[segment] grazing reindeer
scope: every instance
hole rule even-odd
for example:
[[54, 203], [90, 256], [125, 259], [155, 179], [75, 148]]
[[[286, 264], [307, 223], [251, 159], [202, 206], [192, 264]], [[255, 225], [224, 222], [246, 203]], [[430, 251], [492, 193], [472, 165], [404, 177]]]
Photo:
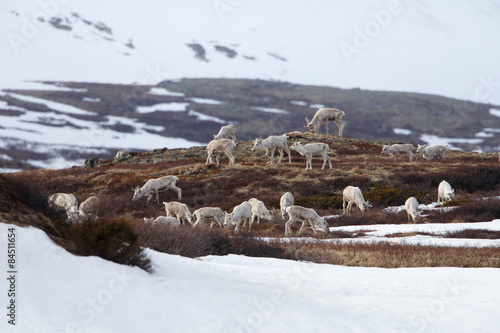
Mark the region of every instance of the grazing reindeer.
[[231, 136], [233, 141], [236, 141], [235, 133], [237, 129], [236, 125], [232, 124], [228, 125], [222, 126], [218, 134], [216, 135], [214, 135], [214, 140], [224, 139], [228, 139], [230, 135]]
[[447, 149], [447, 145], [443, 146], [439, 145], [428, 147], [424, 144], [425, 145], [416, 145], [418, 146], [416, 151], [417, 155], [418, 153], [422, 153], [423, 154], [423, 158], [427, 159], [429, 161], [433, 159], [435, 157], [439, 157], [444, 160], [446, 160], [445, 156]]
[[302, 225], [298, 233], [300, 234], [307, 223], [309, 224], [315, 234], [316, 234], [316, 228], [326, 233], [329, 233], [328, 224], [324, 218], [320, 217], [314, 209], [307, 208], [300, 206], [296, 205], [292, 205], [286, 209], [286, 212], [289, 216], [289, 220], [285, 224], [285, 237], [292, 233], [292, 225], [296, 222], [302, 222]]
[[240, 230], [240, 225], [243, 221], [243, 226], [247, 220], [250, 225], [250, 221], [252, 214], [252, 206], [247, 200], [239, 205], [233, 208], [232, 213], [225, 213], [224, 227], [228, 227], [234, 224], [236, 225], [235, 229], [235, 233]]
[[320, 108], [315, 114], [311, 122], [307, 117], [305, 118], [307, 125], [312, 133], [318, 133], [320, 127], [323, 122], [325, 125], [326, 131], [326, 135], [329, 135], [328, 130], [328, 121], [332, 121], [336, 124], [339, 129], [338, 134], [339, 137], [342, 137], [344, 127], [344, 123], [342, 122], [342, 118], [345, 114], [344, 112], [338, 109], [332, 108]]
[[216, 162], [217, 168], [219, 165], [220, 154], [225, 154], [229, 159], [229, 165], [235, 165], [235, 159], [232, 153], [234, 148], [236, 147], [236, 143], [232, 140], [226, 139], [220, 139], [218, 140], [212, 140], [207, 146], [207, 151], [208, 155], [207, 157], [206, 164], [213, 163], [213, 158], [216, 154]]
[[306, 170], [312, 170], [312, 158], [313, 154], [320, 154], [323, 158], [323, 164], [321, 170], [325, 170], [326, 162], [328, 161], [330, 170], [332, 167], [331, 159], [328, 155], [329, 146], [325, 143], [310, 143], [303, 145], [299, 142], [295, 142], [290, 148], [291, 150], [295, 150], [303, 156], [306, 156]]
[[56, 210], [64, 210], [66, 214], [68, 223], [73, 223], [74, 218], [78, 215], [78, 203], [77, 199], [73, 194], [63, 193], [56, 193], [51, 195], [47, 198], [48, 206]]
[[279, 151], [280, 155], [278, 162], [280, 164], [284, 155], [283, 149], [285, 150], [289, 157], [289, 163], [291, 163], [291, 154], [289, 149], [287, 140], [288, 136], [285, 134], [280, 136], [270, 136], [262, 141], [261, 137], [256, 139], [253, 148], [252, 146], [252, 151], [257, 150], [265, 150], [267, 156], [267, 152], [270, 150], [271, 165], [273, 164], [275, 152], [276, 148]]
[[162, 202], [165, 206], [166, 214], [167, 217], [174, 217], [178, 219], [181, 223], [185, 223], [186, 225], [189, 221], [189, 224], [193, 224], [192, 216], [187, 205], [183, 203], [181, 203], [174, 201], [170, 201], [172, 202]]
[[97, 219], [97, 215], [99, 206], [99, 198], [95, 196], [91, 196], [84, 201], [80, 203], [79, 208], [79, 215], [83, 216], [86, 220], [95, 219]]
[[165, 176], [160, 178], [148, 180], [142, 187], [137, 187], [132, 191], [134, 191], [134, 195], [132, 199], [134, 201], [142, 197], [148, 195], [146, 204], [148, 204], [152, 197], [156, 194], [157, 205], [159, 202], [159, 192], [163, 192], [167, 190], [171, 190], [175, 191], [178, 195], [178, 199], [181, 200], [181, 189], [175, 185], [179, 179], [175, 176]]
[[414, 223], [418, 222], [421, 216], [421, 212], [419, 210], [419, 204], [416, 198], [414, 197], [410, 197], [406, 200], [405, 205], [405, 209], [407, 213], [408, 221], [409, 222], [411, 217]]
[[401, 154], [406, 154], [409, 156], [409, 160], [411, 161], [415, 158], [416, 160], [416, 155], [414, 155], [412, 151], [413, 149], [413, 145], [409, 144], [395, 144], [391, 145], [384, 145], [382, 151], [381, 155], [390, 155], [393, 157], [393, 161], [397, 161], [397, 157]]
[[251, 229], [251, 225], [255, 222], [260, 223], [261, 218], [265, 220], [271, 220], [273, 217], [273, 213], [270, 212], [265, 206], [263, 202], [255, 198], [252, 198], [247, 201], [252, 205], [250, 224], [249, 226], [249, 230]]
[[225, 217], [225, 213], [218, 207], [202, 207], [197, 210], [192, 214], [195, 219], [193, 226], [194, 227], [210, 219], [211, 223], [210, 227], [211, 229], [216, 221], [222, 229]]
[[[343, 192], [343, 214], [349, 216], [352, 208], [352, 204], [355, 203], [363, 214], [365, 210], [370, 207], [370, 202], [365, 201], [361, 191], [359, 187], [347, 186]], [[347, 207], [345, 206], [347, 201]]]
[[160, 216], [156, 218], [157, 219], [143, 217], [145, 218], [144, 219], [145, 223], [153, 225], [162, 225], [162, 224], [167, 226], [176, 227], [180, 226], [180, 221], [176, 218], [172, 217]]
[[287, 192], [281, 196], [280, 201], [280, 205], [281, 215], [283, 219], [285, 218], [286, 208], [293, 205], [294, 203], [294, 198], [292, 193], [291, 192]]
[[438, 189], [438, 203], [443, 203], [447, 201], [454, 200], [455, 198], [455, 191], [447, 181], [444, 180], [439, 184]]

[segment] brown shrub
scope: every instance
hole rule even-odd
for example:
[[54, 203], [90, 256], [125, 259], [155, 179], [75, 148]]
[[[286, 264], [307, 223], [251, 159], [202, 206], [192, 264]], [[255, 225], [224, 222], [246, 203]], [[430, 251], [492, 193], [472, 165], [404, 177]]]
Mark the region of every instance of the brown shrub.
[[440, 214], [437, 218], [439, 222], [450, 222], [454, 221], [469, 222], [485, 222], [500, 218], [500, 199], [493, 198], [491, 199], [480, 199], [462, 203], [456, 208], [450, 211]]
[[79, 225], [75, 225], [68, 229], [67, 233], [67, 237], [73, 241], [75, 245], [74, 253], [87, 256], [94, 255], [120, 264], [124, 264], [132, 266], [137, 266], [147, 271], [151, 270], [151, 263], [144, 253], [138, 242], [138, 236], [127, 219], [101, 219], [100, 220]]
[[481, 229], [467, 229], [463, 230], [451, 232], [447, 232], [443, 237], [448, 238], [456, 238], [479, 239], [500, 239], [500, 231], [487, 230]]

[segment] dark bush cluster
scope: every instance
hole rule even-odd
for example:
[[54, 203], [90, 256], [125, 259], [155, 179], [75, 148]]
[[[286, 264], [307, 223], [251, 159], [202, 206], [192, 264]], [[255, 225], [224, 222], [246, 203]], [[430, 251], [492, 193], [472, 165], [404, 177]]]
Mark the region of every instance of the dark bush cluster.
[[454, 221], [459, 222], [485, 222], [500, 218], [500, 199], [477, 199], [462, 203], [454, 209], [448, 212], [440, 214], [436, 217], [437, 222], [450, 222]]
[[409, 190], [386, 185], [375, 184], [374, 188], [364, 193], [364, 198], [368, 201], [375, 205], [390, 206], [400, 205], [404, 204], [407, 199], [412, 196], [416, 197], [419, 202], [423, 202], [427, 200], [428, 193], [420, 191]]
[[453, 232], [449, 232], [444, 235], [445, 238], [453, 238], [480, 239], [500, 239], [500, 231], [487, 230], [481, 229], [464, 229], [466, 230], [462, 230]]
[[73, 241], [75, 246], [74, 251], [77, 254], [87, 256], [92, 255], [121, 264], [133, 266], [137, 266], [147, 271], [150, 271], [151, 265], [150, 260], [147, 258], [139, 244], [138, 236], [130, 222], [124, 219], [101, 219], [97, 221], [86, 223], [82, 225], [73, 225], [67, 232], [68, 238]]
[[284, 250], [270, 243], [263, 241], [258, 241], [253, 233], [241, 233], [233, 237], [231, 233], [224, 229], [201, 227], [193, 228], [190, 226], [173, 227], [159, 224], [154, 225], [148, 224], [142, 224], [137, 228], [142, 245], [160, 252], [191, 257], [197, 257], [211, 255], [241, 254], [250, 256], [273, 257], [283, 257]]

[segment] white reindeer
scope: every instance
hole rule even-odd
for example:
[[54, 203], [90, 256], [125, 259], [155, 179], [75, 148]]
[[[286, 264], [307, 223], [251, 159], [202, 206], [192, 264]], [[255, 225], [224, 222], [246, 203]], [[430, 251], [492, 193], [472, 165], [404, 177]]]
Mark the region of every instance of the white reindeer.
[[[370, 207], [370, 202], [365, 201], [361, 191], [359, 187], [347, 186], [343, 191], [343, 214], [349, 216], [352, 208], [352, 204], [355, 203], [361, 212], [362, 213]], [[347, 201], [347, 207], [345, 206]]]
[[91, 196], [81, 203], [80, 203], [78, 212], [80, 216], [83, 216], [86, 220], [97, 219], [97, 215], [99, 206], [99, 198], [95, 196]]
[[312, 170], [312, 156], [317, 153], [323, 157], [323, 164], [321, 170], [325, 170], [326, 162], [328, 161], [330, 170], [332, 167], [331, 159], [328, 155], [329, 148], [328, 144], [324, 143], [310, 143], [303, 145], [297, 141], [289, 149], [294, 150], [301, 154], [301, 155], [306, 157], [306, 170]]
[[325, 125], [326, 131], [326, 135], [328, 135], [328, 121], [334, 121], [339, 129], [338, 134], [339, 137], [342, 137], [344, 127], [344, 123], [342, 122], [342, 118], [345, 114], [344, 112], [338, 109], [332, 108], [320, 108], [315, 114], [311, 122], [307, 117], [305, 118], [307, 125], [312, 133], [318, 133], [320, 127], [323, 122]]
[[455, 198], [455, 192], [452, 188], [450, 184], [444, 180], [439, 184], [438, 189], [438, 203], [443, 203], [447, 201], [454, 200]]
[[381, 154], [392, 155], [394, 161], [397, 161], [397, 157], [401, 154], [407, 154], [409, 157], [409, 161], [413, 161], [414, 157], [416, 160], [416, 156], [414, 155], [412, 151], [413, 149], [413, 145], [409, 144], [395, 144], [391, 145], [384, 145]]
[[175, 191], [178, 195], [178, 200], [181, 200], [181, 194], [182, 192], [180, 188], [176, 186], [176, 183], [179, 179], [175, 176], [165, 176], [160, 178], [152, 179], [148, 180], [141, 188], [137, 187], [133, 190], [134, 194], [132, 200], [134, 201], [138, 199], [147, 195], [147, 199], [146, 204], [148, 204], [152, 197], [156, 195], [157, 204], [159, 204], [159, 192], [163, 192], [169, 190]]
[[423, 158], [427, 159], [429, 161], [433, 159], [434, 157], [438, 157], [444, 160], [446, 160], [445, 156], [446, 154], [447, 149], [447, 145], [443, 146], [439, 145], [428, 147], [424, 144], [425, 145], [416, 145], [418, 146], [416, 151], [417, 155], [418, 153], [422, 153], [423, 154]]
[[160, 216], [156, 218], [157, 219], [143, 217], [145, 218], [144, 219], [145, 223], [149, 223], [152, 225], [161, 224], [169, 226], [176, 227], [180, 226], [181, 222], [176, 218], [172, 217]]
[[181, 203], [174, 201], [170, 201], [172, 202], [162, 202], [165, 206], [166, 214], [167, 217], [174, 217], [178, 219], [181, 223], [185, 223], [189, 222], [189, 224], [193, 224], [192, 217], [192, 216], [187, 205], [183, 203]]
[[307, 223], [309, 224], [315, 234], [317, 229], [326, 233], [329, 233], [328, 224], [324, 218], [320, 217], [314, 209], [306, 208], [301, 206], [295, 205], [287, 207], [286, 212], [289, 216], [289, 220], [285, 224], [285, 235], [288, 236], [292, 231], [292, 225], [296, 222], [302, 222], [302, 225], [298, 233], [300, 234]]
[[261, 218], [265, 220], [270, 220], [273, 218], [272, 214], [265, 206], [263, 202], [255, 198], [252, 198], [247, 201], [252, 205], [250, 224], [249, 226], [249, 230], [251, 229], [251, 225], [255, 222], [260, 223]]
[[56, 193], [51, 195], [47, 198], [48, 206], [56, 210], [64, 210], [66, 214], [68, 222], [73, 222], [73, 220], [78, 214], [78, 201], [76, 197], [72, 194], [64, 193]]
[[230, 135], [231, 136], [233, 141], [236, 141], [235, 133], [237, 129], [236, 125], [232, 124], [230, 124], [228, 125], [222, 126], [218, 134], [216, 135], [214, 135], [214, 140], [224, 139], [228, 139]]
[[213, 158], [215, 154], [216, 158], [216, 165], [219, 166], [219, 160], [221, 154], [225, 154], [229, 159], [229, 165], [235, 165], [235, 159], [232, 153], [234, 148], [236, 147], [236, 143], [232, 140], [226, 139], [220, 139], [218, 140], [212, 140], [207, 146], [207, 151], [208, 155], [207, 157], [206, 164], [213, 163]]
[[421, 211], [419, 211], [419, 204], [416, 198], [414, 197], [409, 197], [405, 202], [405, 209], [407, 213], [408, 222], [410, 221], [410, 217], [412, 219], [414, 223], [418, 222], [421, 216]]
[[287, 152], [289, 159], [289, 163], [292, 163], [291, 158], [291, 154], [289, 149], [287, 140], [288, 136], [284, 134], [280, 136], [270, 136], [264, 140], [260, 138], [256, 139], [253, 148], [252, 146], [252, 151], [259, 150], [265, 150], [267, 156], [267, 152], [270, 151], [271, 166], [274, 160], [275, 150], [278, 150], [280, 154], [280, 157], [277, 164], [280, 164], [284, 156], [283, 149]]
[[192, 214], [195, 219], [193, 226], [194, 227], [204, 222], [211, 221], [210, 229], [211, 229], [216, 221], [222, 229], [223, 228], [225, 213], [218, 207], [202, 207], [197, 210]]
[[286, 208], [293, 205], [294, 203], [294, 198], [292, 193], [291, 192], [287, 192], [283, 194], [280, 199], [280, 207], [281, 215], [283, 219], [285, 218]]
[[245, 223], [247, 220], [250, 224], [250, 220], [252, 215], [252, 208], [251, 204], [247, 201], [246, 201], [235, 207], [234, 206], [232, 213], [228, 214], [226, 212], [224, 223], [224, 227], [228, 227], [234, 224], [236, 225], [235, 232], [239, 232], [241, 222]]

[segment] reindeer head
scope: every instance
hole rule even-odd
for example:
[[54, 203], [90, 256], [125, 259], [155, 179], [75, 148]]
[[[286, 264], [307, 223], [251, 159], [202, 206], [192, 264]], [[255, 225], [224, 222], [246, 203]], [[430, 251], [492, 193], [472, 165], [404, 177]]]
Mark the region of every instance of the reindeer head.
[[132, 200], [134, 201], [142, 197], [143, 195], [143, 193], [141, 193], [140, 188], [138, 185], [135, 189], [132, 189], [132, 190], [134, 193]]
[[233, 224], [233, 219], [232, 221], [233, 214], [231, 213], [226, 213], [225, 211], [224, 220], [224, 224], [223, 222], [224, 227], [227, 227]]
[[366, 210], [367, 210], [372, 207], [374, 206], [368, 201], [365, 201], [360, 210], [363, 212]]
[[299, 147], [302, 147], [302, 144], [298, 141], [294, 142], [290, 147], [289, 145], [289, 149], [296, 150], [298, 146]]
[[254, 145], [251, 150], [253, 151], [257, 149], [259, 149], [260, 146], [262, 142], [262, 139], [260, 138], [256, 138]]
[[419, 145], [418, 143], [416, 153], [420, 153], [423, 152], [423, 151], [426, 147], [425, 143], [424, 145]]
[[308, 121], [310, 120], [306, 117], [305, 116], [306, 124], [308, 124], [304, 127], [308, 127], [312, 133], [317, 133], [320, 125], [322, 125], [318, 122], [316, 122]]

